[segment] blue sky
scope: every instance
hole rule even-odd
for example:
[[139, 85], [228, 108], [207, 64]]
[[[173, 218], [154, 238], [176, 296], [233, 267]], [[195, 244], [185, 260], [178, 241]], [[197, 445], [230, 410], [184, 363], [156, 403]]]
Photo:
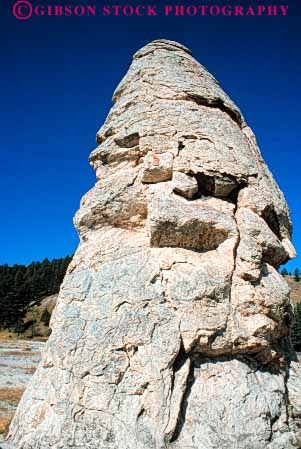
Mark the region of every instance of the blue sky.
[[[94, 17], [42, 17], [20, 22], [10, 15], [10, 4], [2, 4], [0, 10], [1, 56], [1, 124], [0, 229], [0, 263], [27, 263], [31, 261], [64, 256], [74, 252], [79, 241], [71, 219], [79, 205], [80, 198], [94, 183], [94, 174], [88, 163], [88, 155], [95, 146], [95, 135], [109, 111], [112, 93], [127, 69], [133, 52], [149, 41], [158, 38], [177, 40], [190, 48], [196, 58], [216, 76], [225, 90], [238, 105], [256, 135], [264, 157], [284, 193], [291, 209], [294, 228], [294, 241], [297, 251], [301, 254], [300, 177], [300, 83], [301, 75], [300, 52], [300, 11], [296, 9], [298, 2], [289, 0], [290, 12], [288, 17], [235, 18], [231, 17], [154, 17], [150, 18]], [[290, 269], [301, 265], [301, 257], [287, 264]]]

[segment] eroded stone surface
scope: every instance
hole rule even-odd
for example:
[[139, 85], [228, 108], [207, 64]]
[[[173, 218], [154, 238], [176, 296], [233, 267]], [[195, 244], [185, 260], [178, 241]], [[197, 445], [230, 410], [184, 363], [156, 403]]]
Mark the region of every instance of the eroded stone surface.
[[103, 126], [97, 134], [98, 147], [92, 152], [90, 159], [99, 181], [83, 198], [75, 222], [81, 241], [65, 278], [51, 322], [52, 331], [41, 363], [21, 402], [11, 427], [6, 447], [13, 449], [291, 449], [301, 447], [300, 423], [301, 419], [301, 371], [289, 344], [291, 313], [288, 287], [277, 271], [279, 265], [294, 256], [289, 212], [284, 198], [262, 158], [252, 131], [248, 128], [239, 110], [222, 90], [216, 80], [194, 59], [186, 48], [174, 42], [160, 40], [152, 42], [136, 53], [130, 69], [114, 93], [114, 104]]

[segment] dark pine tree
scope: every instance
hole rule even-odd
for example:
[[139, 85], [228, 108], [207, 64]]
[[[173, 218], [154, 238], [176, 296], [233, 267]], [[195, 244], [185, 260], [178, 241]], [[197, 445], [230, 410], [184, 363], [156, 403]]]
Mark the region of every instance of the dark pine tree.
[[298, 268], [297, 267], [294, 271], [294, 280], [297, 282], [301, 281], [300, 280], [300, 272]]
[[42, 313], [41, 316], [41, 321], [46, 325], [44, 326], [48, 326], [49, 324], [49, 320], [50, 322], [51, 315], [47, 309], [48, 308], [45, 308]]
[[286, 268], [283, 268], [281, 272], [282, 276], [288, 276], [288, 272]]

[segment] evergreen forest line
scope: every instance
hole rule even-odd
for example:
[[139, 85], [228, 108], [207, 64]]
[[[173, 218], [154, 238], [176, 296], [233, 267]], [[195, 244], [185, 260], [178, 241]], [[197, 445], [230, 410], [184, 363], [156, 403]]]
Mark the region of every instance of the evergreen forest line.
[[29, 308], [39, 304], [42, 299], [58, 292], [72, 257], [68, 256], [58, 259], [54, 259], [50, 261], [46, 258], [41, 262], [33, 262], [27, 266], [16, 264], [12, 266], [5, 264], [0, 266], [0, 329], [9, 329], [17, 333], [22, 333], [24, 324], [24, 318]]

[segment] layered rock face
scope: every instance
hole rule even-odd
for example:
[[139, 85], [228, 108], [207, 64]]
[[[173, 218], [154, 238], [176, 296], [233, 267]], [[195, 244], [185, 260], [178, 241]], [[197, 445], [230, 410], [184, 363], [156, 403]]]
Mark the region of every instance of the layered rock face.
[[52, 331], [41, 363], [21, 402], [11, 427], [6, 447], [20, 449], [288, 449], [301, 448], [301, 372], [289, 343], [291, 311], [287, 284], [277, 271], [278, 266], [295, 255], [291, 240], [291, 225], [288, 208], [284, 198], [262, 158], [254, 136], [238, 109], [211, 75], [192, 56], [188, 49], [175, 42], [159, 40], [149, 44], [136, 53], [128, 72], [114, 93], [114, 104], [97, 137], [98, 146], [89, 157], [97, 175], [96, 185], [83, 197], [75, 222], [81, 241], [64, 281], [51, 323]]

